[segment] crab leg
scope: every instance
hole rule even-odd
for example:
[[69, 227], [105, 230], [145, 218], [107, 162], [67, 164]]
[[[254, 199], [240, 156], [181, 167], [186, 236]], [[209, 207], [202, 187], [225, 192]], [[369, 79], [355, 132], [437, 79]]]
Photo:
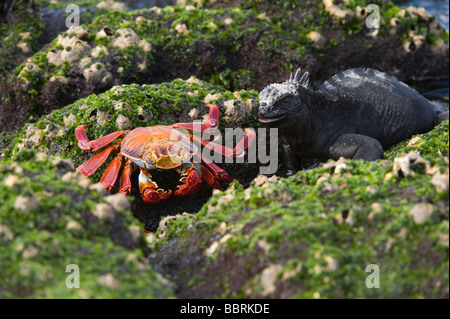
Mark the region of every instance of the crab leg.
[[237, 157], [242, 157], [245, 155], [245, 151], [254, 139], [256, 135], [254, 131], [248, 128], [245, 128], [246, 134], [240, 142], [232, 149], [226, 146], [222, 145], [209, 141], [205, 140], [198, 136], [192, 134], [191, 137], [202, 144], [205, 147], [226, 157], [231, 159]]
[[208, 123], [178, 123], [171, 125], [170, 126], [170, 127], [175, 128], [183, 128], [191, 131], [198, 132], [202, 132], [208, 129], [213, 128], [217, 128], [219, 124], [219, 120], [220, 112], [219, 108], [216, 105], [210, 104], [205, 105], [210, 108], [209, 115], [207, 122]]
[[233, 151], [234, 156], [237, 157], [241, 157], [245, 155], [245, 151], [253, 141], [255, 139], [256, 135], [255, 131], [251, 129], [247, 128], [245, 128], [246, 134], [243, 138], [235, 147]]
[[120, 169], [123, 163], [123, 156], [119, 155], [117, 155], [111, 162], [106, 169], [103, 174], [100, 180], [100, 184], [101, 182], [105, 187], [105, 189], [109, 192], [114, 185], [116, 181], [119, 174]]
[[175, 191], [174, 196], [180, 197], [182, 196], [186, 196], [190, 195], [199, 191], [203, 183], [201, 176], [201, 168], [198, 164], [190, 163], [186, 163], [176, 169], [181, 175], [180, 181], [184, 184], [179, 185], [177, 190]]
[[75, 129], [75, 133], [78, 143], [79, 148], [82, 150], [91, 150], [91, 148], [89, 145], [89, 140], [87, 136], [86, 132], [84, 128], [87, 125], [80, 125]]
[[135, 164], [130, 160], [128, 158], [125, 163], [125, 166], [123, 170], [121, 175], [120, 186], [120, 192], [125, 195], [129, 195], [131, 192], [131, 175], [136, 168]]
[[218, 181], [217, 177], [204, 165], [202, 164], [200, 164], [202, 170], [201, 171], [202, 177], [212, 188], [222, 190], [222, 187]]
[[231, 182], [236, 180], [231, 176], [224, 170], [214, 163], [212, 160], [205, 156], [196, 154], [195, 157], [198, 159], [199, 156], [201, 156], [201, 166], [205, 168], [205, 170], [202, 170], [202, 176], [208, 183], [212, 188], [222, 189], [217, 180], [221, 180], [227, 182]]
[[151, 176], [149, 172], [141, 169], [139, 177], [139, 183], [140, 191], [143, 201], [148, 204], [158, 204], [163, 202], [169, 198], [172, 194], [172, 190], [166, 191], [159, 188], [155, 182], [151, 180]]
[[129, 131], [117, 131], [104, 136], [90, 142], [84, 128], [87, 125], [79, 125], [75, 130], [76, 137], [78, 141], [78, 146], [83, 150], [90, 150], [95, 151], [109, 144], [119, 137], [121, 137]]
[[76, 171], [81, 173], [87, 176], [91, 176], [106, 160], [109, 156], [111, 152], [115, 149], [115, 146], [111, 145], [104, 149], [100, 152], [96, 154], [90, 159], [78, 167], [77, 167]]

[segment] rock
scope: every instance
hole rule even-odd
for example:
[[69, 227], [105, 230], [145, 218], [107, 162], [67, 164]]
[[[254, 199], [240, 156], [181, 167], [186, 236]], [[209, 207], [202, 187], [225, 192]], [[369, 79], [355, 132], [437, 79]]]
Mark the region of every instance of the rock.
[[283, 266], [279, 264], [271, 264], [270, 266], [266, 268], [262, 271], [261, 276], [260, 282], [263, 288], [262, 294], [263, 296], [267, 296], [274, 293], [276, 288], [277, 276], [283, 269]]
[[[331, 162], [296, 174], [287, 178], [258, 176], [249, 187], [236, 186], [231, 190], [213, 192], [213, 197], [199, 213], [167, 224], [164, 238], [153, 237], [151, 260], [165, 270], [162, 275], [176, 274], [176, 285], [180, 287], [179, 296], [184, 298], [210, 296], [230, 297], [243, 292], [247, 298], [271, 297], [276, 298], [304, 297], [331, 298], [389, 296], [409, 296], [413, 293], [432, 296], [447, 294], [445, 288], [425, 287], [430, 280], [442, 280], [441, 274], [448, 270], [448, 257], [445, 248], [446, 235], [447, 197], [436, 194], [430, 175], [447, 170], [446, 155], [427, 155], [427, 161], [413, 153], [407, 156], [409, 169], [415, 173], [403, 179], [395, 178], [385, 181], [384, 177], [389, 171], [393, 172], [393, 162], [386, 160], [367, 162], [351, 160]], [[329, 288], [354, 282], [356, 288], [365, 267], [382, 257], [384, 273], [393, 279], [383, 283], [384, 291], [367, 290], [365, 286], [350, 292]], [[424, 134], [419, 135], [423, 142], [421, 147], [429, 148], [431, 139], [445, 139], [448, 129], [445, 122], [441, 128], [437, 126], [427, 138]], [[361, 265], [357, 273], [347, 268], [347, 260], [358, 260]], [[336, 192], [321, 192], [327, 182], [336, 187]], [[351, 167], [351, 174], [343, 168], [335, 170], [340, 163]], [[278, 198], [286, 189], [291, 197], [286, 200]], [[420, 199], [421, 203], [414, 206], [405, 204]], [[198, 283], [191, 281], [198, 276], [204, 279]], [[440, 147], [442, 154], [448, 154], [448, 148]], [[238, 279], [228, 274], [241, 273]], [[441, 285], [446, 286], [448, 280], [444, 279]], [[438, 249], [428, 249], [436, 244]], [[423, 264], [425, 254], [428, 262]], [[402, 145], [406, 149], [407, 140]]]
[[98, 278], [98, 283], [107, 287], [114, 290], [118, 290], [120, 286], [119, 281], [110, 273], [103, 275]]
[[116, 120], [117, 128], [118, 126], [119, 130], [122, 130], [128, 127], [130, 124], [131, 123], [129, 119], [125, 116], [121, 114], [120, 113]]
[[438, 240], [441, 245], [448, 248], [449, 246], [449, 234], [439, 234], [438, 236]]
[[84, 27], [80, 26], [71, 26], [66, 32], [69, 34], [73, 33], [77, 38], [82, 39], [89, 34], [88, 33], [88, 32]]
[[414, 220], [416, 224], [422, 224], [427, 221], [428, 221], [431, 216], [433, 211], [433, 207], [431, 204], [425, 203], [420, 203], [415, 205], [414, 205], [410, 212], [410, 215], [412, 215]]
[[107, 194], [107, 192], [104, 185], [100, 183], [94, 183], [96, 184], [91, 184], [88, 189], [96, 192], [103, 196]]
[[31, 194], [31, 196], [26, 196], [18, 195], [14, 203], [14, 208], [20, 211], [21, 213], [26, 214], [35, 209], [39, 206], [39, 202], [37, 198], [36, 198], [34, 194]]
[[315, 47], [322, 47], [325, 43], [326, 41], [324, 37], [319, 33], [315, 31], [311, 31], [311, 32], [307, 34], [307, 38], [311, 40], [314, 43]]
[[116, 32], [112, 29], [108, 27], [103, 27], [101, 30], [96, 33], [96, 38], [109, 37], [114, 35], [115, 33]]
[[27, 62], [29, 63], [26, 63], [24, 68], [20, 71], [19, 76], [20, 77], [24, 78], [26, 74], [33, 73], [38, 73], [42, 70], [41, 69], [37, 64], [31, 62]]
[[106, 56], [104, 55], [109, 55], [109, 52], [107, 48], [103, 45], [97, 45], [91, 52], [91, 56], [95, 58], [97, 58], [101, 56], [101, 55]]
[[115, 212], [114, 211], [110, 205], [105, 203], [98, 203], [95, 207], [92, 212], [94, 216], [101, 220], [107, 220], [111, 221], [114, 220], [115, 216]]
[[68, 172], [64, 174], [61, 178], [61, 180], [66, 182], [71, 181], [74, 179], [74, 172]]
[[265, 175], [259, 175], [254, 179], [255, 187], [265, 187], [269, 186], [268, 181], [268, 177]]
[[398, 157], [394, 159], [393, 172], [395, 176], [401, 177], [405, 176], [414, 175], [415, 173], [414, 171], [420, 167], [429, 168], [431, 164], [426, 160], [421, 157], [419, 153], [415, 152], [411, 152], [404, 156]]
[[182, 23], [184, 24], [176, 24], [174, 28], [176, 32], [180, 33], [178, 34], [183, 34], [184, 36], [188, 36], [189, 34], [189, 30], [187, 28], [186, 24]]
[[323, 3], [325, 7], [325, 9], [329, 14], [335, 18], [343, 19], [346, 18], [350, 19], [353, 17], [354, 13], [348, 10], [344, 10], [333, 4], [333, 0], [323, 0]]
[[9, 175], [5, 178], [4, 183], [4, 185], [8, 187], [12, 187], [16, 184], [21, 184], [22, 182], [22, 180], [18, 177], [15, 175]]
[[72, 159], [64, 159], [60, 157], [55, 158], [52, 163], [53, 164], [57, 167], [68, 171], [75, 171], [75, 167]]
[[144, 121], [149, 121], [153, 118], [153, 114], [151, 110], [148, 110], [144, 111], [142, 107], [139, 107], [138, 110], [138, 115], [143, 118]]
[[105, 66], [101, 63], [99, 62], [94, 64], [88, 68], [83, 70], [83, 75], [87, 82], [93, 85], [97, 85], [104, 86], [108, 84], [109, 84], [112, 79], [112, 76], [110, 72], [106, 70]]
[[151, 52], [152, 48], [151, 44], [146, 40], [144, 39], [139, 42], [139, 46], [142, 47], [142, 48], [145, 53], [147, 53]]
[[422, 140], [420, 137], [414, 137], [414, 139], [413, 137], [407, 145], [407, 148], [411, 148], [410, 147], [418, 145]]
[[136, 225], [130, 225], [128, 228], [131, 235], [132, 240], [134, 244], [138, 245], [141, 242], [142, 238], [142, 233], [140, 227]]
[[[39, 152], [27, 149], [17, 156], [13, 162], [0, 160], [0, 185], [3, 185], [5, 179], [20, 167], [22, 172], [14, 173], [22, 182], [11, 188], [6, 187], [0, 188], [1, 203], [0, 208], [0, 262], [2, 270], [13, 269], [7, 281], [2, 284], [1, 297], [28, 298], [53, 298], [57, 296], [64, 298], [105, 298], [122, 297], [163, 298], [174, 297], [173, 285], [160, 277], [143, 257], [147, 249], [138, 238], [140, 227], [130, 211], [126, 211], [112, 223], [95, 218], [90, 212], [92, 206], [102, 204], [108, 206], [98, 194], [80, 189], [76, 183], [75, 172], [69, 172], [75, 181], [62, 181], [61, 177], [63, 173], [53, 164], [57, 158], [52, 155], [36, 160]], [[81, 277], [79, 289], [61, 289], [61, 284], [74, 283], [67, 275], [74, 274], [76, 269], [68, 266], [79, 266]], [[60, 255], [65, 251], [71, 252], [69, 261]], [[27, 281], [27, 290], [17, 289]], [[136, 255], [131, 261], [125, 257], [131, 254]], [[36, 202], [33, 198], [39, 199], [40, 205], [36, 207]], [[85, 276], [88, 272], [99, 276]], [[133, 288], [143, 284], [137, 291]], [[21, 212], [29, 211], [26, 213], [16, 212], [17, 207]]]
[[103, 0], [105, 1], [100, 1], [96, 6], [97, 8], [102, 9], [109, 9], [119, 11], [126, 11], [126, 7], [125, 3], [121, 2], [117, 2], [113, 0]]
[[72, 64], [81, 60], [84, 56], [90, 52], [91, 48], [87, 42], [83, 41], [76, 37], [64, 37], [60, 35], [56, 43], [64, 47], [60, 50], [56, 50], [56, 52], [50, 51], [47, 54], [47, 58], [49, 62], [57, 66], [61, 65], [65, 62]]
[[115, 33], [114, 37], [112, 41], [112, 46], [120, 47], [121, 48], [125, 48], [133, 45], [137, 45], [140, 43], [140, 39], [138, 35], [130, 28], [124, 28], [122, 29], [117, 29]]
[[332, 160], [323, 165], [324, 168], [330, 168], [333, 173], [338, 174], [342, 174], [343, 170], [348, 170], [352, 168], [347, 164], [346, 163], [347, 159], [343, 158], [345, 157], [341, 157], [336, 161]]
[[220, 245], [218, 241], [214, 241], [204, 252], [205, 256], [211, 257], [212, 256], [213, 256], [217, 249]]
[[89, 178], [79, 173], [75, 175], [78, 183], [77, 183], [81, 188], [85, 189], [89, 189], [90, 185], [92, 184]]
[[[129, 199], [124, 195], [120, 193], [118, 193], [113, 195], [107, 196], [105, 198], [106, 202], [110, 204], [113, 209], [117, 212], [129, 210], [131, 206]], [[104, 190], [104, 186], [102, 184], [103, 188]]]
[[49, 80], [49, 82], [59, 82], [66, 85], [69, 83], [69, 79], [66, 77], [58, 75], [56, 75], [52, 76]]
[[242, 126], [239, 124], [243, 123], [249, 114], [248, 112], [247, 114], [248, 109], [247, 105], [244, 103], [240, 103], [235, 100], [229, 100], [224, 102], [226, 116], [224, 118], [226, 119], [227, 123], [230, 127], [237, 127]]
[[429, 16], [424, 7], [416, 7], [410, 6], [406, 8], [406, 10], [409, 14], [411, 16], [414, 18], [424, 22], [427, 22], [429, 18]]
[[[221, 3], [220, 7], [233, 7], [225, 11], [213, 2], [201, 4], [206, 10], [188, 10], [190, 3], [178, 10], [168, 7], [164, 10], [158, 7], [132, 12], [119, 19], [112, 19], [106, 9], [96, 10], [96, 18], [81, 27], [74, 27], [58, 35], [55, 41], [44, 47], [43, 51], [32, 56], [29, 62], [34, 63], [42, 68], [39, 81], [32, 81], [23, 77], [8, 83], [11, 91], [6, 100], [12, 99], [20, 89], [26, 93], [23, 102], [28, 109], [18, 121], [7, 121], [5, 115], [0, 115], [0, 121], [13, 122], [0, 128], [9, 130], [19, 127], [34, 109], [47, 113], [51, 110], [74, 102], [78, 98], [105, 91], [110, 85], [126, 83], [161, 83], [171, 78], [188, 78], [196, 68], [196, 75], [206, 81], [225, 86], [228, 90], [245, 89], [259, 89], [285, 76], [286, 70], [275, 66], [288, 63], [307, 66], [313, 78], [319, 76], [323, 79], [344, 68], [369, 61], [368, 67], [374, 67], [405, 80], [429, 74], [438, 75], [445, 73], [442, 66], [448, 65], [448, 40], [443, 34], [435, 33], [438, 28], [430, 17], [426, 22], [404, 11], [402, 19], [406, 25], [418, 24], [416, 34], [410, 37], [408, 28], [397, 28], [386, 22], [387, 32], [378, 35], [369, 46], [359, 42], [366, 33], [366, 28], [358, 28], [346, 34], [355, 12], [354, 4], [343, 1], [324, 0], [320, 10], [308, 5], [300, 15], [287, 15], [286, 9], [269, 2], [261, 4], [255, 11], [243, 10], [244, 4], [236, 2]], [[110, 74], [98, 81], [89, 81], [84, 85], [79, 83], [80, 68], [87, 70], [97, 63], [102, 63]], [[389, 21], [393, 18], [400, 19], [397, 15], [398, 10], [390, 10], [388, 3], [380, 3], [380, 12], [387, 12], [383, 19]], [[69, 80], [65, 85], [48, 85], [52, 76], [63, 76]], [[161, 40], [162, 33], [153, 31], [170, 28], [169, 38]], [[356, 15], [360, 20], [368, 13], [357, 6]], [[22, 36], [38, 39], [40, 35], [28, 30]], [[301, 31], [300, 37], [296, 25], [308, 24], [307, 31]], [[397, 38], [406, 39], [405, 48], [401, 53], [402, 44], [392, 40]], [[255, 45], [247, 45], [253, 41], [254, 34], [262, 34]], [[377, 58], [389, 51], [389, 57], [380, 62]], [[277, 21], [285, 21], [285, 26], [281, 31]], [[0, 100], [2, 113], [6, 110], [5, 102]], [[100, 7], [110, 8], [120, 4], [105, 4]], [[198, 47], [205, 53], [199, 60]], [[334, 19], [340, 19], [342, 23], [332, 23]], [[305, 37], [312, 41], [298, 41]], [[310, 55], [297, 54], [310, 51]], [[217, 41], [211, 40], [220, 33]], [[230, 53], [220, 58], [222, 52]], [[428, 47], [422, 43], [434, 43]], [[182, 50], [177, 49], [181, 45], [186, 47]], [[434, 59], [427, 58], [432, 52]], [[19, 88], [17, 83], [22, 83], [24, 87]], [[243, 25], [245, 30], [236, 30]], [[328, 22], [324, 13], [330, 16]], [[348, 41], [341, 41], [345, 35]], [[418, 11], [417, 17], [424, 16]], [[322, 50], [313, 50], [318, 46]], [[201, 29], [204, 22], [206, 29]], [[44, 53], [49, 61], [45, 61]], [[160, 71], [158, 65], [164, 67]], [[34, 43], [31, 48], [37, 47]]]
[[26, 259], [33, 258], [37, 256], [39, 252], [39, 249], [33, 246], [26, 248], [22, 251], [22, 258]]
[[98, 110], [96, 116], [97, 124], [101, 126], [104, 126], [110, 117], [111, 117], [109, 113]]
[[193, 119], [198, 118], [198, 117], [200, 114], [199, 110], [195, 108], [194, 108], [188, 113], [189, 117], [191, 117]]
[[187, 84], [191, 84], [194, 83], [200, 85], [202, 85], [202, 81], [201, 81], [196, 77], [192, 75], [192, 76], [189, 77], [186, 81]]
[[209, 94], [209, 93], [205, 96], [204, 101], [204, 103], [210, 103], [221, 98], [222, 96], [222, 94], [221, 93], [213, 94]]
[[434, 174], [432, 178], [431, 182], [435, 187], [437, 192], [448, 192], [449, 188], [449, 176], [448, 172], [442, 174], [438, 172], [439, 173]]
[[4, 242], [8, 242], [13, 240], [14, 239], [14, 235], [12, 231], [5, 225], [0, 224], [0, 237]]
[[74, 220], [73, 220], [69, 222], [68, 222], [66, 226], [67, 231], [68, 230], [75, 229], [82, 229], [82, 227], [80, 223]]
[[334, 271], [338, 269], [339, 267], [339, 262], [334, 258], [330, 256], [325, 256], [324, 259], [325, 260], [327, 264], [326, 263], [325, 270], [328, 271]]

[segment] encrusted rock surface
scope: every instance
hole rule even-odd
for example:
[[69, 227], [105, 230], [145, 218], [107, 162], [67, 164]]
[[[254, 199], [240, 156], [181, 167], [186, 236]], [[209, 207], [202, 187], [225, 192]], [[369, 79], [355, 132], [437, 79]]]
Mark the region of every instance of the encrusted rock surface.
[[[72, 1], [83, 9], [82, 26], [67, 29], [53, 18], [65, 9], [64, 2], [36, 0], [43, 18], [22, 26], [17, 11], [0, 6], [0, 18], [14, 19], [0, 26], [0, 132], [0, 165], [0, 297], [5, 298], [400, 298], [448, 298], [449, 206], [448, 120], [443, 122], [430, 132], [412, 137], [385, 151], [383, 159], [372, 162], [344, 160], [316, 163], [310, 168], [285, 179], [282, 166], [278, 175], [259, 175], [259, 163], [217, 164], [244, 183], [223, 184], [225, 191], [213, 190], [205, 183], [201, 190], [188, 198], [173, 198], [163, 205], [149, 206], [142, 202], [135, 172], [132, 177], [132, 197], [117, 194], [117, 184], [109, 195], [99, 181], [106, 164], [89, 178], [73, 171], [94, 154], [79, 150], [73, 129], [83, 123], [91, 140], [121, 129], [206, 120], [209, 102], [220, 106], [220, 127], [260, 127], [257, 119], [258, 89], [286, 78], [290, 72], [300, 66], [309, 71], [313, 79], [320, 80], [349, 67], [375, 67], [405, 80], [442, 75], [448, 68], [448, 34], [437, 21], [421, 8], [400, 8], [385, 0], [373, 1], [381, 7], [382, 18], [379, 32], [365, 28], [366, 2], [361, 0], [337, 0], [279, 1], [176, 1], [180, 5], [126, 12], [134, 1]], [[81, 289], [66, 289], [67, 265], [78, 265], [83, 276]], [[154, 178], [162, 188], [175, 188], [181, 176], [172, 171], [154, 172]], [[368, 289], [365, 283], [369, 264], [380, 267], [380, 289]], [[38, 18], [32, 1], [13, 1], [33, 18]]]

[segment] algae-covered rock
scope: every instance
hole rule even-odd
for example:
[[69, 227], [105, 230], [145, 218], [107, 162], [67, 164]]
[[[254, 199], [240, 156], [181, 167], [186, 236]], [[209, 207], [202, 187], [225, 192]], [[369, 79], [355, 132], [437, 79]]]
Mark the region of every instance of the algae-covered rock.
[[349, 160], [330, 161], [316, 168], [300, 172], [289, 178], [259, 176], [247, 190], [237, 183], [224, 192], [214, 194], [197, 215], [180, 215], [166, 221], [160, 231], [147, 238], [153, 248], [151, 262], [158, 270], [171, 275], [180, 288], [179, 297], [197, 298], [214, 297], [243, 298], [448, 298], [449, 268], [448, 263], [449, 201], [448, 178], [449, 171], [448, 150], [448, 120], [431, 132], [419, 136], [424, 140], [431, 137], [427, 144], [441, 144], [440, 135], [446, 133], [447, 143], [440, 146], [442, 155], [425, 151], [426, 159], [412, 152], [407, 157], [411, 174], [394, 174], [395, 161], [383, 160], [368, 162]]
[[[119, 130], [131, 130], [137, 127], [172, 124], [178, 122], [206, 121], [209, 110], [205, 105], [211, 103], [218, 105], [221, 111], [220, 123], [219, 127], [222, 133], [222, 140], [217, 143], [225, 144], [225, 128], [243, 127], [255, 128], [259, 126], [257, 119], [257, 98], [258, 92], [253, 90], [247, 91], [230, 92], [201, 81], [194, 77], [185, 80], [177, 79], [171, 82], [154, 85], [139, 85], [135, 84], [116, 86], [102, 94], [89, 96], [59, 110], [55, 110], [35, 123], [26, 124], [13, 140], [8, 140], [9, 148], [3, 150], [6, 158], [12, 158], [22, 149], [37, 148], [47, 153], [71, 158], [77, 167], [90, 158], [94, 153], [79, 150], [74, 129], [79, 125], [86, 125], [87, 136], [92, 140]], [[193, 213], [198, 211], [211, 194], [211, 188], [205, 183], [201, 191], [188, 198], [172, 198], [165, 204], [152, 207], [142, 202], [137, 181], [139, 172], [137, 170], [132, 178], [133, 185], [132, 194], [136, 199], [133, 204], [132, 211], [141, 221], [147, 230], [156, 230], [161, 216], [185, 212]], [[258, 163], [218, 164], [230, 174], [248, 183], [258, 174]], [[152, 173], [160, 187], [175, 189], [179, 182], [180, 176], [171, 170]], [[112, 157], [91, 177], [97, 183]], [[239, 108], [240, 112], [227, 112], [227, 104], [233, 111]], [[115, 193], [119, 190], [115, 188], [111, 191]]]
[[[338, 1], [177, 1], [180, 5], [126, 12], [121, 5], [109, 0], [96, 3], [93, 11], [85, 12], [81, 26], [56, 31], [53, 40], [2, 79], [0, 103], [0, 131], [13, 131], [26, 122], [22, 129], [0, 135], [0, 264], [0, 297], [42, 297], [47, 298], [174, 297], [172, 284], [160, 275], [171, 277], [177, 286], [177, 297], [294, 298], [448, 297], [448, 203], [449, 199], [448, 120], [430, 132], [413, 137], [386, 150], [384, 159], [372, 162], [346, 160], [330, 161], [288, 177], [258, 175], [259, 163], [217, 164], [245, 183], [223, 184], [225, 191], [213, 190], [205, 183], [199, 192], [187, 198], [172, 198], [162, 205], [146, 206], [139, 193], [137, 171], [132, 175], [132, 195], [127, 198], [117, 193], [117, 184], [109, 196], [98, 182], [111, 157], [90, 179], [72, 171], [94, 154], [79, 149], [74, 132], [77, 125], [84, 125], [91, 140], [118, 130], [130, 130], [137, 127], [206, 120], [209, 102], [220, 106], [220, 128], [257, 127], [257, 89], [284, 78], [299, 65], [310, 72], [313, 79], [322, 79], [350, 67], [374, 67], [405, 80], [446, 73], [448, 62], [448, 34], [432, 16], [417, 8], [400, 9], [386, 0], [370, 1], [381, 9], [380, 30], [367, 29], [365, 22], [369, 15], [366, 0]], [[170, 169], [153, 173], [159, 187], [174, 189], [181, 177]], [[67, 2], [38, 0], [42, 14], [63, 11]], [[67, 288], [73, 281], [70, 264], [80, 266], [80, 288]], [[93, 0], [73, 2], [91, 7]]]
[[[186, 80], [178, 79], [171, 82], [152, 85], [142, 85], [135, 84], [116, 86], [105, 92], [97, 95], [93, 94], [87, 97], [44, 116], [37, 122], [28, 124], [21, 130], [8, 152], [9, 156], [13, 156], [21, 149], [25, 147], [36, 147], [50, 154], [56, 154], [71, 157], [78, 166], [86, 159], [85, 153], [79, 149], [75, 135], [75, 128], [80, 125], [87, 125], [86, 130], [90, 139], [95, 139], [118, 130], [129, 130], [137, 127], [157, 125], [165, 125], [181, 122], [203, 121], [207, 118], [209, 110], [205, 105], [211, 103], [218, 105], [221, 110], [220, 129], [227, 127], [259, 127], [257, 119], [257, 98], [258, 92], [254, 90], [231, 92], [201, 81], [193, 76]], [[234, 114], [238, 105], [242, 111], [238, 114]]]
[[[118, 205], [118, 200], [95, 191], [95, 185], [83, 176], [73, 172], [73, 162], [27, 149], [23, 151], [13, 160], [0, 162], [0, 241], [1, 245], [0, 256], [0, 297], [5, 298], [165, 298], [173, 296], [171, 284], [155, 272], [148, 264], [145, 258], [146, 248], [142, 239], [142, 226], [133, 218], [129, 209], [130, 203]], [[79, 270], [79, 282], [75, 277], [75, 269]]]
[[34, 0], [22, 0], [18, 1], [4, 0], [0, 5], [0, 80], [9, 71], [13, 69], [27, 57], [32, 55], [38, 48], [38, 39], [43, 28], [37, 7]]
[[[448, 34], [442, 29], [438, 32], [434, 26], [439, 24], [429, 15], [426, 20], [408, 11], [401, 10], [390, 2], [375, 1], [379, 7], [382, 18], [378, 33], [367, 29], [362, 11], [366, 5], [365, 1], [352, 1], [332, 5], [352, 14], [341, 17], [337, 17], [329, 12], [329, 1], [310, 0], [302, 2], [230, 2], [225, 9], [221, 3], [204, 4], [197, 1], [195, 5], [157, 7], [127, 12], [120, 10], [111, 10], [93, 15], [92, 20], [82, 25], [83, 33], [70, 29], [60, 33], [53, 42], [17, 68], [15, 72], [16, 79], [9, 84], [15, 93], [19, 92], [32, 115], [44, 114], [92, 93], [100, 93], [115, 85], [126, 83], [158, 83], [180, 77], [185, 78], [191, 75], [234, 91], [238, 89], [260, 89], [268, 84], [285, 78], [294, 69], [300, 66], [309, 71], [312, 77], [323, 80], [329, 76], [349, 67], [374, 67], [405, 80], [443, 74], [444, 66], [448, 65]], [[40, 73], [22, 72], [27, 63], [34, 63], [41, 69]], [[3, 130], [13, 130], [22, 120], [4, 121]], [[99, 65], [102, 69], [92, 82], [92, 75]], [[399, 21], [398, 25], [389, 23], [393, 17]], [[60, 75], [65, 80], [51, 81]]]
[[384, 153], [384, 158], [392, 160], [396, 157], [400, 156], [403, 153], [407, 153], [413, 151], [419, 152], [422, 157], [433, 158], [449, 155], [449, 121], [447, 120], [442, 122], [431, 131], [423, 134], [416, 135], [408, 139], [393, 146]]

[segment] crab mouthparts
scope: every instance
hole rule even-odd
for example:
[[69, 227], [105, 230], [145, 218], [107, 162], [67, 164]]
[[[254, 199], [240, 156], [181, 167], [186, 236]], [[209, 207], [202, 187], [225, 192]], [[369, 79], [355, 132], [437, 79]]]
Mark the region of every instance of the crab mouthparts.
[[277, 121], [282, 119], [286, 117], [287, 116], [286, 114], [278, 117], [263, 119], [264, 118], [259, 118], [259, 121], [262, 123], [269, 123]]
[[182, 164], [183, 160], [181, 157], [175, 156], [163, 156], [156, 160], [156, 167], [164, 169], [169, 169], [174, 168]]

